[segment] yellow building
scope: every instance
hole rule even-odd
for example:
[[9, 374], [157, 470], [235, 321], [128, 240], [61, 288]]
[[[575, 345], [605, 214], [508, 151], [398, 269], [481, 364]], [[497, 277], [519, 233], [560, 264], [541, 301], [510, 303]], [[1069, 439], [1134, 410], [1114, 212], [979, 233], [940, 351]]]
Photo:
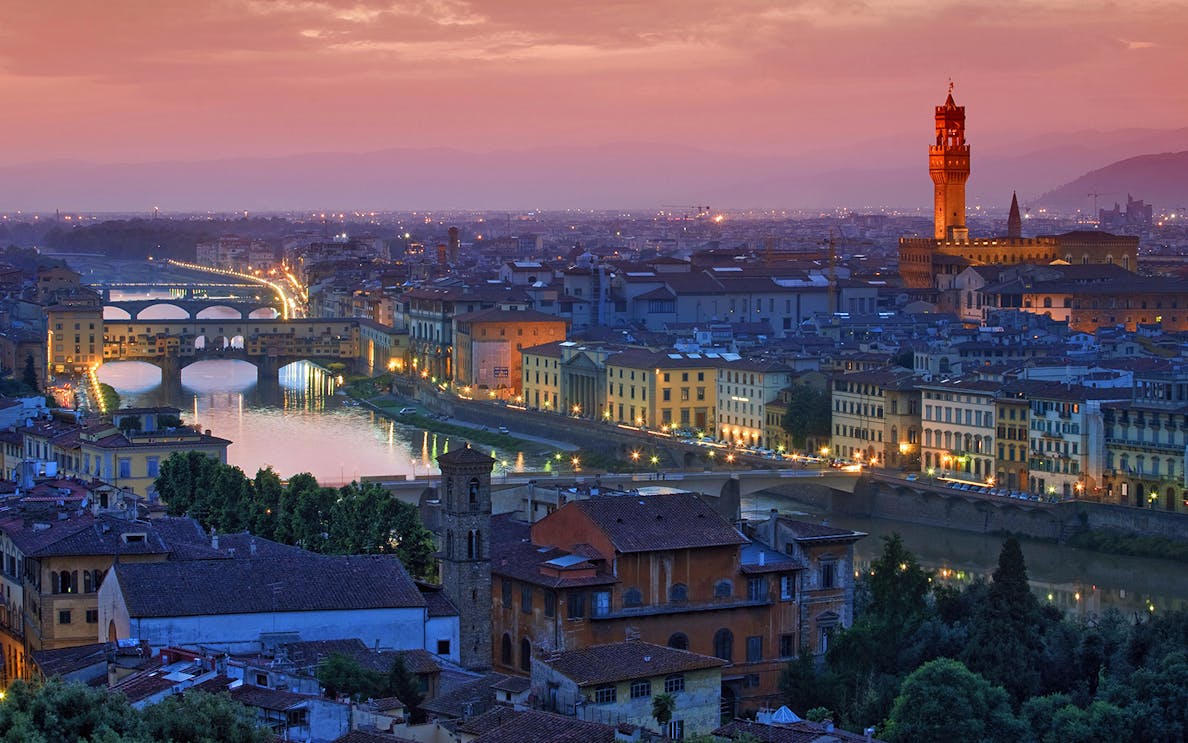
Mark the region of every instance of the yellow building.
[[920, 393], [911, 370], [893, 368], [845, 374], [834, 380], [832, 394], [832, 450], [836, 456], [879, 467], [919, 467], [920, 440], [921, 436]]
[[199, 450], [225, 464], [229, 441], [181, 424], [177, 408], [145, 408], [141, 409], [122, 409], [110, 420], [95, 420], [77, 424], [61, 421], [53, 421], [22, 429], [25, 457], [35, 462], [37, 471], [48, 475], [73, 476], [86, 480], [97, 479], [116, 487], [146, 496], [152, 491], [161, 464], [173, 454]]
[[46, 308], [47, 330], [47, 364], [50, 375], [69, 372], [83, 372], [103, 362], [104, 342], [104, 324], [101, 298], [94, 292], [83, 290], [72, 294], [59, 296], [57, 303]]
[[608, 356], [606, 360], [606, 406], [602, 413], [604, 419], [619, 423], [657, 428], [673, 428], [700, 431], [712, 431], [715, 419], [718, 369], [724, 362], [720, 356], [695, 353], [662, 352], [639, 349], [629, 349]]
[[523, 349], [521, 353], [522, 367], [521, 376], [522, 392], [513, 400], [532, 410], [557, 410], [560, 396], [560, 366], [562, 358], [562, 342], [552, 342]]

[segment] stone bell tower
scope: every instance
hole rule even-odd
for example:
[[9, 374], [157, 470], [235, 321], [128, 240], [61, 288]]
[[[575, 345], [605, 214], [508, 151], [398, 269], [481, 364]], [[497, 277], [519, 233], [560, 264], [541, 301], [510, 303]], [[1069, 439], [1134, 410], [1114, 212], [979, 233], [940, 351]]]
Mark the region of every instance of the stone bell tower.
[[970, 148], [965, 139], [965, 106], [956, 106], [952, 93], [952, 83], [950, 83], [948, 96], [944, 105], [935, 107], [936, 141], [929, 148], [929, 171], [934, 184], [934, 237], [938, 240], [964, 240], [968, 238], [968, 230], [966, 226], [966, 182], [970, 174]]
[[460, 611], [460, 638], [459, 657], [462, 666], [472, 670], [486, 670], [492, 666], [492, 604], [490, 538], [492, 510], [491, 491], [491, 476], [494, 460], [488, 455], [467, 446], [438, 456], [437, 461], [441, 471], [439, 553], [443, 592]]

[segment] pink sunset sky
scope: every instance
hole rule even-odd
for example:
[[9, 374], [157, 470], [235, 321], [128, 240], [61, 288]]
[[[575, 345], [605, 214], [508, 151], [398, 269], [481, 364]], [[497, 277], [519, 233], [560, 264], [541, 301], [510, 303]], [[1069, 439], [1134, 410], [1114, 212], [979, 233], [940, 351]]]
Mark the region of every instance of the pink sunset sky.
[[40, 0], [8, 3], [0, 22], [0, 127], [7, 164], [55, 159], [125, 162], [414, 147], [451, 147], [474, 151], [625, 142], [658, 142], [735, 153], [798, 153], [908, 136], [927, 143], [931, 106], [942, 102], [948, 78], [956, 80], [956, 98], [971, 108], [971, 136], [977, 144], [1034, 133], [1133, 127], [1174, 128], [1188, 124], [1188, 13], [1181, 2], [1070, 0], [971, 2], [908, 0], [765, 2], [761, 0], [427, 0], [400, 2], [314, 0]]

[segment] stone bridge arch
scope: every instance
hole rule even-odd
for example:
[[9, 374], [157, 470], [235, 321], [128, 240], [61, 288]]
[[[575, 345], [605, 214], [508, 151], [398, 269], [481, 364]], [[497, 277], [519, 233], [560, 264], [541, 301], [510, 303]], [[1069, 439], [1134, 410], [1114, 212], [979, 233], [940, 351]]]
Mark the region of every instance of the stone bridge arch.
[[[168, 301], [160, 301], [148, 305], [138, 310], [135, 316], [135, 320], [143, 320], [147, 319], [155, 321], [168, 320], [187, 320], [191, 319], [191, 314], [188, 310], [176, 303]], [[163, 317], [145, 318], [144, 314], [159, 308], [167, 308], [178, 311], [179, 314], [169, 317]]]
[[[213, 320], [240, 319], [244, 319], [245, 314], [243, 309], [226, 304], [212, 304], [199, 310], [193, 315], [193, 319], [198, 320], [208, 319]], [[225, 316], [220, 312], [225, 310], [231, 313], [231, 317]]]

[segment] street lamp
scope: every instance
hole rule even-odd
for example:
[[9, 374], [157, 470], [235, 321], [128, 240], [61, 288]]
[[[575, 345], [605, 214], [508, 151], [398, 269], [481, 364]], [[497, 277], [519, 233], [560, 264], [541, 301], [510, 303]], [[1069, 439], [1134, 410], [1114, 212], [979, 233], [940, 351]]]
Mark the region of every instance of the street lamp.
[[572, 467], [575, 472], [579, 471], [580, 467], [580, 459], [578, 456], [574, 456], [571, 460]]

